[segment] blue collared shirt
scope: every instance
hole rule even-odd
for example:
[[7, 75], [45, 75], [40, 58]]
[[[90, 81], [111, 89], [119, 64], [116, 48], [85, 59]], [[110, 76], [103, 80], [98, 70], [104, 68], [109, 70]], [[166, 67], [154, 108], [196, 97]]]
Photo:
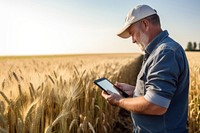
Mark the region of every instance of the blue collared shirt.
[[157, 116], [137, 114], [132, 112], [132, 116], [134, 127], [134, 132], [145, 133], [188, 133], [186, 122], [187, 124], [188, 106], [188, 99], [189, 77], [189, 69], [188, 62], [186, 57], [185, 52], [181, 46], [176, 42], [168, 36], [168, 31], [162, 31], [155, 39], [150, 42], [146, 48], [145, 53], [143, 64], [137, 78], [136, 88], [134, 94], [135, 97], [139, 96], [143, 96], [146, 100], [159, 106], [167, 108], [167, 112], [161, 116]]

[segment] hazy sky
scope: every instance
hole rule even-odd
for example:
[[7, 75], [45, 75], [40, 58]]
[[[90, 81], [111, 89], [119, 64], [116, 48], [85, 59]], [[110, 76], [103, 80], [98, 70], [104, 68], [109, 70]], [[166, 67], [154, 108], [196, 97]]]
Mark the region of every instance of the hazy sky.
[[167, 29], [171, 37], [180, 43], [181, 43], [184, 49], [189, 41], [200, 43], [200, 7], [200, 0], [129, 0], [0, 0], [0, 55], [27, 55], [56, 54], [89, 53], [121, 53], [140, 52], [136, 44], [132, 44], [131, 39], [121, 39], [116, 34], [124, 24], [125, 16], [130, 9], [139, 4], [147, 4], [155, 8], [160, 16], [163, 30]]

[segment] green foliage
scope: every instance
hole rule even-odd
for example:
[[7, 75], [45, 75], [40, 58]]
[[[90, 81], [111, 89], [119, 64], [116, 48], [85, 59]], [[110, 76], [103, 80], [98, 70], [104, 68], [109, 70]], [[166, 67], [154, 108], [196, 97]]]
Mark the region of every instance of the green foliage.
[[185, 50], [188, 51], [200, 51], [200, 44], [199, 42], [199, 47], [198, 47], [196, 42], [191, 43], [193, 42], [188, 42], [187, 47]]

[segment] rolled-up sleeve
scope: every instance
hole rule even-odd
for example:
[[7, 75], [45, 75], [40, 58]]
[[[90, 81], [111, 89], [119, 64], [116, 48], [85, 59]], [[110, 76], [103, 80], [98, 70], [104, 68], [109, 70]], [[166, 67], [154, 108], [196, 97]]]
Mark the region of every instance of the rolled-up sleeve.
[[155, 104], [163, 107], [168, 108], [170, 104], [170, 102], [177, 88], [177, 86], [178, 76], [180, 72], [179, 68], [178, 57], [176, 51], [169, 49], [165, 49], [158, 52], [160, 53], [156, 54], [157, 55], [151, 58], [154, 58], [149, 66], [149, 68], [147, 74], [145, 86], [146, 93], [145, 94], [145, 99]]

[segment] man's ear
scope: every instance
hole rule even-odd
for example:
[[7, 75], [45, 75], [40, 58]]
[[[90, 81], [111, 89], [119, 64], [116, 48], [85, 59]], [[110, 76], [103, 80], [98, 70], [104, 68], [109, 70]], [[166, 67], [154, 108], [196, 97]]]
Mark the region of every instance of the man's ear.
[[142, 19], [142, 26], [143, 26], [146, 31], [149, 27], [150, 22], [148, 20], [144, 19], [143, 21]]

